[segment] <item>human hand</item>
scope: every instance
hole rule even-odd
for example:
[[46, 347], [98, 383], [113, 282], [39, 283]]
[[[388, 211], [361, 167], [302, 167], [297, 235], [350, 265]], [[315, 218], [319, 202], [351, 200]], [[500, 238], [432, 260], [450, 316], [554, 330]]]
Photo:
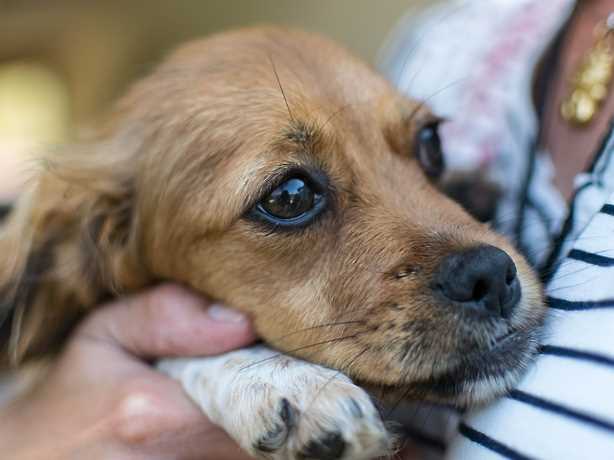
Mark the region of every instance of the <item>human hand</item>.
[[95, 311], [79, 326], [63, 352], [46, 377], [32, 392], [0, 412], [0, 452], [10, 452], [13, 459], [74, 459], [187, 459], [243, 460], [250, 458], [220, 429], [209, 421], [183, 392], [179, 384], [150, 367], [146, 361], [169, 356], [200, 356], [220, 353], [249, 344], [255, 338], [249, 322], [243, 315], [216, 306], [210, 307], [200, 298], [179, 286], [165, 285], [143, 294], [114, 302]]

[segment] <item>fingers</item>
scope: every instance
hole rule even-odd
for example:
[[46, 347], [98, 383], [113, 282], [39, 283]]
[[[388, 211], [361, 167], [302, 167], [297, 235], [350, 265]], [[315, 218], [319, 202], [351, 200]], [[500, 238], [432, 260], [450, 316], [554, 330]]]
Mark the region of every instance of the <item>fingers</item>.
[[112, 427], [115, 439], [130, 451], [150, 453], [143, 458], [174, 458], [178, 459], [245, 460], [252, 458], [242, 452], [235, 442], [219, 428], [213, 425], [193, 402], [189, 400], [177, 382], [166, 380], [145, 380], [131, 389], [121, 400], [116, 417], [112, 417]]
[[209, 305], [200, 297], [180, 286], [167, 284], [153, 289], [145, 293], [114, 302], [91, 315], [78, 331], [77, 336], [82, 335], [95, 339], [114, 344], [131, 354], [146, 358], [154, 358], [172, 356], [197, 356], [217, 354], [249, 344], [255, 337], [249, 319], [236, 311], [227, 309], [218, 305]]

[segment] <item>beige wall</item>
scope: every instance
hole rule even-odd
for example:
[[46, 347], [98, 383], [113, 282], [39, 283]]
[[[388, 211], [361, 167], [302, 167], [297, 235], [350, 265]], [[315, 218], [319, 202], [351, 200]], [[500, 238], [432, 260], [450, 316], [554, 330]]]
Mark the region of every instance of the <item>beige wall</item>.
[[28, 155], [48, 145], [63, 141], [74, 132], [74, 128], [92, 123], [129, 83], [146, 72], [170, 49], [185, 40], [229, 28], [264, 23], [275, 23], [301, 27], [322, 33], [340, 41], [366, 59], [372, 61], [387, 35], [404, 13], [430, 0], [4, 0], [0, 0], [0, 202], [12, 199], [28, 176]]
[[408, 9], [430, 2], [429, 0], [138, 0], [24, 0], [3, 2], [0, 0], [0, 61], [30, 57], [47, 62], [67, 79], [72, 95], [73, 112], [76, 119], [88, 118], [116, 96], [128, 82], [144, 72], [166, 51], [181, 41], [227, 28], [264, 23], [278, 23], [297, 26], [326, 34], [344, 43], [366, 59], [372, 60], [390, 29]]
[[183, 1], [187, 8], [183, 11], [188, 14], [192, 9], [199, 13], [188, 20], [192, 23], [193, 30], [208, 31], [248, 24], [268, 22], [289, 24], [324, 33], [345, 43], [365, 58], [371, 59], [386, 35], [401, 16], [412, 6], [427, 3], [429, 0], [221, 0], [210, 0], [205, 2]]

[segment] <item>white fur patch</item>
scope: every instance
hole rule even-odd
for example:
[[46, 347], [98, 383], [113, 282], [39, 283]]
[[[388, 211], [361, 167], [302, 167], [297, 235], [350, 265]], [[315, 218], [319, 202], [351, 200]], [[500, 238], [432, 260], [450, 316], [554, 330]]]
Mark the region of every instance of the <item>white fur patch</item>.
[[365, 391], [352, 383], [348, 377], [337, 371], [280, 354], [263, 346], [256, 346], [215, 357], [195, 359], [168, 359], [160, 362], [157, 368], [181, 382], [185, 390], [211, 420], [226, 430], [244, 450], [258, 458], [276, 460], [312, 458], [367, 460], [389, 453], [392, 442], [375, 406]]

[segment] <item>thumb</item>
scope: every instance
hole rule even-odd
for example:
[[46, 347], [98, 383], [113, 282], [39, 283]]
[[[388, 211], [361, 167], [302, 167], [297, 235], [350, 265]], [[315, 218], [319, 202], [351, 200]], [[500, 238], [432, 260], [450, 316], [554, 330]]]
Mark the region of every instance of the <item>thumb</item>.
[[152, 358], [178, 356], [198, 356], [216, 354], [246, 345], [256, 339], [249, 319], [239, 312], [217, 305], [209, 305], [205, 300], [186, 289], [176, 285], [167, 284], [152, 289], [142, 294], [122, 299], [101, 308], [90, 316], [77, 333], [96, 339], [115, 344], [131, 354], [145, 358]]

